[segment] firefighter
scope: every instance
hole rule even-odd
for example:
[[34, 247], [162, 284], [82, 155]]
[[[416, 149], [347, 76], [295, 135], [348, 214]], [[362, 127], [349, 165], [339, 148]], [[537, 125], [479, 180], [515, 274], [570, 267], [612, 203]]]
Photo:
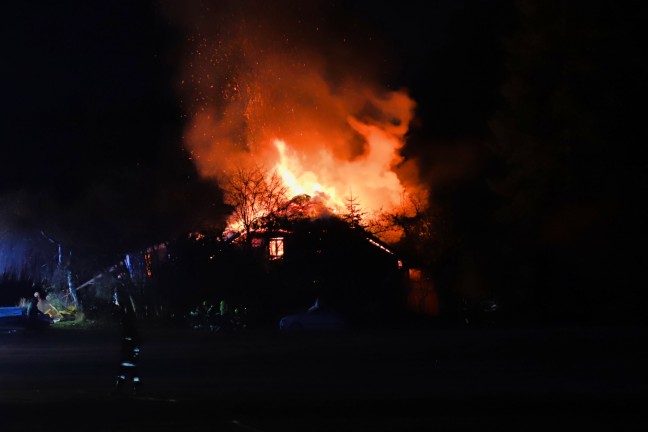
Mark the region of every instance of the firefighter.
[[122, 329], [120, 362], [118, 370], [115, 393], [118, 395], [124, 395], [128, 392], [134, 396], [139, 394], [141, 382], [139, 372], [140, 340], [139, 334], [137, 330], [135, 313], [129, 305], [125, 302], [121, 305], [116, 301], [115, 303], [119, 308]]
[[35, 291], [27, 308], [27, 312], [28, 320], [27, 328], [31, 330], [41, 330], [49, 324], [49, 317], [44, 314], [38, 309], [38, 305], [41, 300], [41, 296], [38, 290], [36, 293]]

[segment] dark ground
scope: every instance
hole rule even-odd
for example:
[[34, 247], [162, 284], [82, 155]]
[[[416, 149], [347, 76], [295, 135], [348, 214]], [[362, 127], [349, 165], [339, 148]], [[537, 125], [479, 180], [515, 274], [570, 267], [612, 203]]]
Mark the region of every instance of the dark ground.
[[389, 330], [357, 330], [334, 334], [282, 334], [271, 330], [229, 334], [208, 334], [185, 330], [146, 327], [142, 329], [143, 339], [141, 363], [142, 395], [136, 398], [118, 398], [111, 395], [119, 358], [119, 333], [117, 327], [98, 330], [53, 329], [40, 335], [21, 332], [0, 334], [0, 431], [71, 430], [104, 431], [168, 431], [207, 430], [238, 431], [327, 431], [350, 430], [383, 431], [454, 430], [532, 430], [575, 429], [648, 430], [646, 415], [648, 387], [644, 329], [631, 327], [459, 328], [428, 328]]

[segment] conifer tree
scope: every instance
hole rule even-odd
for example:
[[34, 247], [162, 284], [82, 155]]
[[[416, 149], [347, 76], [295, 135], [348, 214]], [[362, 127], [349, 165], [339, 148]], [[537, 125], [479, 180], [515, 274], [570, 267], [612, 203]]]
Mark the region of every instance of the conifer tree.
[[353, 195], [351, 188], [349, 197], [345, 197], [345, 205], [347, 212], [343, 215], [343, 219], [353, 228], [364, 228], [363, 219], [366, 214], [360, 205], [357, 197]]

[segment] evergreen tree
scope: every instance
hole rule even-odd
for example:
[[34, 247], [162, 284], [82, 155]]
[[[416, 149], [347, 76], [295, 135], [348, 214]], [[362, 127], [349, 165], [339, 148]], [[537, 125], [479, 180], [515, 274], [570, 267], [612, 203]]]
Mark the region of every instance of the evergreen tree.
[[364, 228], [363, 220], [366, 214], [360, 205], [357, 197], [353, 195], [352, 190], [350, 190], [350, 195], [347, 197], [345, 197], [345, 205], [347, 212], [341, 217], [353, 228]]

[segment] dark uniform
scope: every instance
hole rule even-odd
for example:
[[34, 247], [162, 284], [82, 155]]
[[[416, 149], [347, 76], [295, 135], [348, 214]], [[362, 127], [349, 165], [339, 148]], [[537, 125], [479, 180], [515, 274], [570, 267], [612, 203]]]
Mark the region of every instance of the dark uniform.
[[140, 351], [140, 340], [136, 326], [134, 313], [126, 307], [121, 310], [122, 331], [120, 363], [117, 376], [116, 391], [119, 395], [127, 391], [131, 391], [133, 395], [138, 395], [140, 384], [139, 367], [138, 367]]
[[38, 304], [41, 296], [37, 293], [35, 293], [31, 300], [27, 308], [27, 312], [28, 320], [27, 328], [31, 330], [41, 330], [45, 328], [49, 323], [49, 317], [42, 313], [38, 308]]

